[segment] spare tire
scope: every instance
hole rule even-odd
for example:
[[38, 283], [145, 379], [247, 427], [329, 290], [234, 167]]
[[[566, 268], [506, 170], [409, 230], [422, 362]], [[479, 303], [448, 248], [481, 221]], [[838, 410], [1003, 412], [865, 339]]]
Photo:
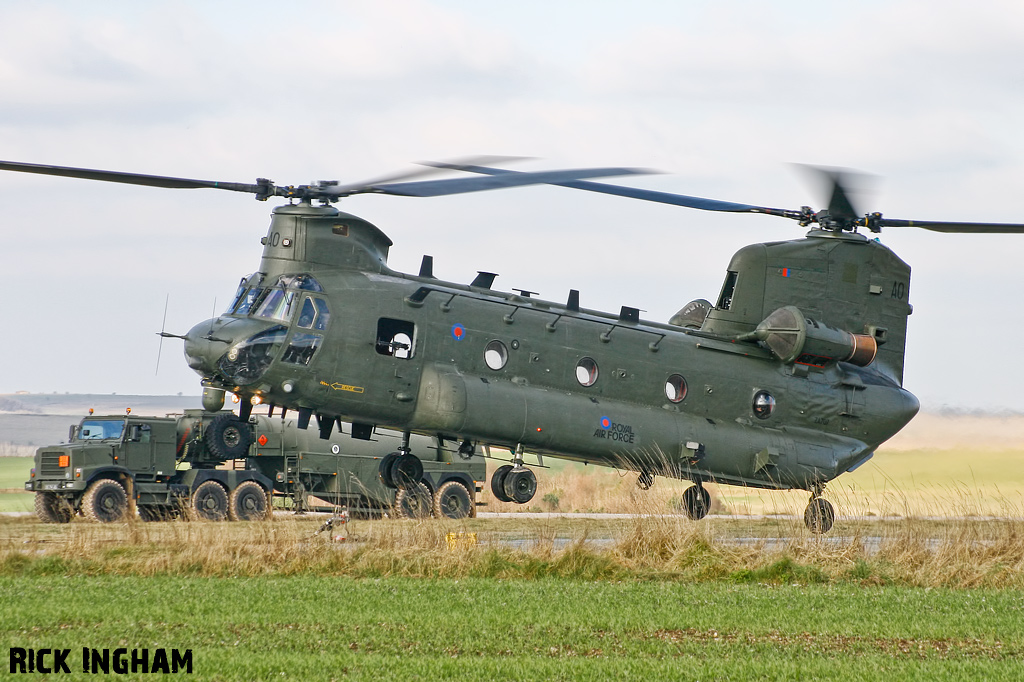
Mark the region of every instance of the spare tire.
[[222, 414], [214, 418], [206, 428], [204, 440], [209, 451], [216, 457], [227, 460], [240, 459], [247, 457], [252, 441], [252, 434], [250, 426], [233, 414]]

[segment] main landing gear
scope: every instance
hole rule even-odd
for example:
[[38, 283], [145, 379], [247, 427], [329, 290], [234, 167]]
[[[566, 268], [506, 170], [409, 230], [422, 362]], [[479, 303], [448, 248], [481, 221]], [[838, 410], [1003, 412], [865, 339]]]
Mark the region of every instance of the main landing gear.
[[523, 447], [521, 443], [517, 448], [513, 460], [513, 464], [504, 465], [495, 470], [491, 478], [491, 490], [495, 497], [501, 502], [515, 502], [521, 504], [527, 503], [534, 497], [537, 487], [537, 482], [535, 474], [523, 465]]
[[683, 494], [683, 508], [687, 516], [692, 520], [699, 520], [704, 518], [709, 512], [711, 505], [711, 501], [710, 494], [703, 487], [701, 482], [697, 481], [694, 486], [686, 489]]
[[818, 484], [813, 487], [811, 496], [807, 507], [804, 513], [804, 521], [806, 526], [812, 533], [819, 534], [827, 533], [832, 528], [835, 518], [835, 511], [833, 505], [821, 497], [824, 490], [824, 485]]

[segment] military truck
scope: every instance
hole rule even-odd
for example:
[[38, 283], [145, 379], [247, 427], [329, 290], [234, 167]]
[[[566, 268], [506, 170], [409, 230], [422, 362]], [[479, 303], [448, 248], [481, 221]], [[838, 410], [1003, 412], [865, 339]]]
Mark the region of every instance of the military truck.
[[212, 520], [259, 520], [269, 516], [275, 503], [300, 511], [326, 505], [347, 507], [351, 514], [372, 516], [391, 513], [412, 518], [433, 515], [457, 518], [475, 516], [478, 496], [486, 476], [482, 453], [423, 436], [414, 436], [409, 444], [424, 461], [422, 479], [395, 489], [381, 474], [383, 461], [401, 445], [401, 434], [381, 429], [355, 439], [350, 428], [320, 440], [317, 430], [299, 430], [294, 420], [254, 414], [244, 423], [231, 411], [210, 412], [196, 409], [177, 416], [157, 417], [131, 415], [89, 416], [70, 428], [68, 443], [39, 448], [25, 490], [35, 491], [35, 514], [46, 523], [67, 523], [77, 514], [98, 522], [113, 522], [137, 513], [144, 522], [170, 519], [182, 515]]

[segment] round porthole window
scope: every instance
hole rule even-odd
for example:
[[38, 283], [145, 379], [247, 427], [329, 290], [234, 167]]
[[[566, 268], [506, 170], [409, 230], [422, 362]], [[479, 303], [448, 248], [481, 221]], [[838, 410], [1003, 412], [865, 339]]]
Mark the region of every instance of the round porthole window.
[[679, 403], [686, 397], [687, 389], [687, 385], [685, 380], [681, 375], [673, 374], [667, 380], [665, 386], [665, 393], [668, 400], [674, 403]]
[[504, 343], [498, 340], [493, 340], [486, 345], [484, 353], [484, 360], [488, 367], [493, 370], [500, 370], [506, 365], [508, 358], [508, 352]]
[[752, 407], [755, 416], [760, 419], [768, 419], [774, 411], [776, 404], [775, 398], [767, 391], [762, 390], [756, 393], [753, 400]]
[[597, 381], [599, 372], [597, 363], [592, 358], [584, 357], [578, 362], [576, 370], [576, 378], [581, 385], [586, 387], [591, 386]]

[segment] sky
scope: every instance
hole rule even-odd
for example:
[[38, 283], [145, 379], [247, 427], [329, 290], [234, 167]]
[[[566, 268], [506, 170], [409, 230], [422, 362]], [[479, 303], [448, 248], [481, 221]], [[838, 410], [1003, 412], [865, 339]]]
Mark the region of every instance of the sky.
[[[235, 182], [267, 177], [282, 185], [330, 179], [351, 183], [413, 168], [413, 162], [489, 154], [531, 157], [519, 170], [633, 165], [663, 172], [620, 182], [653, 189], [784, 208], [827, 203], [795, 163], [854, 168], [871, 175], [873, 192], [858, 199], [858, 208], [904, 219], [1024, 222], [1024, 40], [1024, 4], [998, 0], [982, 3], [912, 0], [841, 2], [532, 1], [424, 0], [249, 2], [0, 2], [0, 159]], [[199, 393], [198, 376], [185, 366], [180, 340], [158, 338], [161, 327], [179, 334], [226, 306], [240, 278], [257, 268], [272, 205], [232, 192], [158, 189], [0, 172], [0, 271], [8, 285], [0, 299], [0, 392]], [[478, 270], [497, 272], [496, 289], [525, 288], [559, 302], [574, 287], [584, 307], [616, 311], [623, 305], [641, 308], [645, 319], [665, 321], [692, 298], [716, 299], [730, 256], [744, 244], [800, 237], [804, 231], [791, 221], [763, 216], [715, 214], [554, 187], [537, 187], [428, 199], [372, 195], [347, 198], [338, 207], [375, 223], [393, 239], [390, 266], [415, 273], [422, 254], [433, 254], [437, 277], [468, 283]], [[930, 409], [1017, 410], [1024, 369], [1017, 347], [1024, 336], [1022, 304], [1024, 236], [950, 235], [890, 228], [880, 238], [913, 267], [905, 385]]]

